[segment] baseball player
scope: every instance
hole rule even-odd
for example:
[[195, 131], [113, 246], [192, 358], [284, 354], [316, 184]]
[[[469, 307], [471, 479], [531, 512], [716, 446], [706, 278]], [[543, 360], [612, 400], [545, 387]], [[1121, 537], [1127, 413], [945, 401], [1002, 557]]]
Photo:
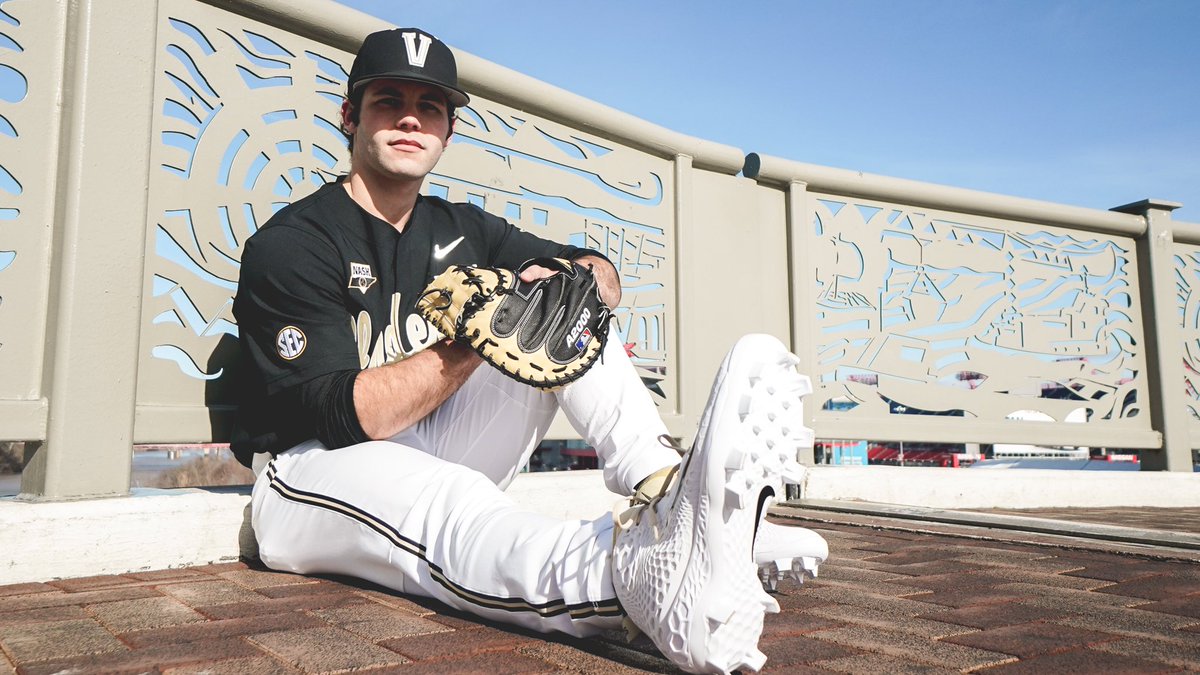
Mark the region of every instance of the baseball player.
[[[582, 637], [625, 624], [645, 632], [672, 662], [697, 673], [761, 667], [765, 658], [756, 648], [764, 613], [779, 607], [761, 588], [755, 557], [756, 533], [766, 580], [805, 569], [812, 574], [829, 553], [823, 538], [805, 529], [771, 527], [760, 519], [770, 501], [783, 494], [783, 476], [796, 477], [795, 446], [805, 439], [799, 410], [809, 382], [795, 371], [796, 358], [771, 336], [746, 336], [723, 362], [693, 445], [687, 452], [663, 443], [668, 433], [626, 353], [614, 339], [586, 375], [553, 393], [525, 385], [484, 364], [468, 346], [447, 340], [413, 310], [427, 281], [454, 264], [514, 269], [533, 257], [561, 257], [592, 269], [605, 304], [616, 307], [622, 294], [615, 266], [600, 253], [539, 238], [475, 207], [418, 194], [451, 137], [456, 108], [467, 104], [450, 48], [425, 31], [409, 27], [370, 34], [354, 59], [340, 116], [352, 152], [350, 173], [280, 211], [245, 244], [235, 305], [247, 375], [231, 448], [258, 475], [252, 496], [252, 521], [263, 563], [276, 570], [354, 575], [403, 592], [427, 596], [489, 619]], [[559, 408], [597, 452], [607, 488], [632, 499], [629, 509], [588, 521], [561, 522], [519, 509], [502, 491], [528, 461]], [[520, 273], [526, 282], [552, 273], [535, 265]]]

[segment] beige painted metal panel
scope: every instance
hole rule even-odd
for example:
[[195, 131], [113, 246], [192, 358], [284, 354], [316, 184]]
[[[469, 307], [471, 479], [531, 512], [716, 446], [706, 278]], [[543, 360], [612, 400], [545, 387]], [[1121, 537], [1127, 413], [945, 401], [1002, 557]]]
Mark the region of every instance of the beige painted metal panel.
[[58, 98], [62, 80], [66, 3], [47, 0], [11, 0], [0, 7], [0, 73], [6, 85], [0, 93], [0, 440], [44, 439], [46, 421], [43, 394], [43, 343], [46, 335], [52, 229], [56, 175], [56, 162], [46, 160], [57, 155], [60, 108]]
[[47, 419], [48, 405], [45, 399], [37, 400], [0, 400], [0, 430], [3, 430], [3, 437], [9, 439], [39, 440], [45, 438], [47, 429]]
[[[139, 442], [176, 442], [226, 438], [232, 401], [233, 341], [237, 333], [231, 309], [242, 242], [281, 205], [299, 198], [347, 169], [344, 141], [334, 124], [352, 54], [206, 4], [164, 0], [158, 26], [154, 130], [150, 179], [150, 211], [136, 436]], [[596, 135], [586, 133], [472, 92], [472, 104], [460, 110], [453, 141], [423, 189], [427, 193], [476, 205], [536, 234], [602, 251], [619, 266], [625, 298], [615, 314], [614, 338], [628, 345], [656, 400], [668, 416], [678, 409], [675, 379], [679, 366], [673, 353], [676, 178], [672, 161]]]
[[149, 153], [151, 70], [156, 3], [139, 0], [79, 0], [68, 5], [65, 74], [60, 92], [64, 111], [55, 198], [53, 266], [47, 372], [48, 423], [45, 444], [37, 449], [22, 475], [22, 494], [32, 498], [63, 498], [126, 493], [129, 488], [143, 254], [146, 165]]
[[681, 271], [678, 286], [681, 310], [680, 337], [686, 382], [680, 394], [687, 420], [686, 436], [691, 437], [710, 393], [712, 380], [723, 358], [739, 337], [748, 333], [766, 333], [790, 344], [787, 274], [787, 237], [780, 200], [748, 179], [698, 170], [692, 172], [690, 217], [679, 226]]
[[[810, 295], [795, 298], [796, 333], [811, 336], [814, 386], [815, 429], [819, 437], [944, 441], [1019, 442], [1032, 436], [1020, 427], [1028, 424], [1041, 444], [1085, 444], [1082, 439], [1129, 442], [1129, 447], [1152, 447], [1157, 439], [1152, 428], [1137, 257], [1132, 239], [1041, 225], [802, 190], [793, 185], [793, 202], [804, 202], [792, 223], [792, 236], [807, 250], [795, 278], [813, 275]], [[1065, 423], [1076, 418], [1088, 421], [1086, 425]]]

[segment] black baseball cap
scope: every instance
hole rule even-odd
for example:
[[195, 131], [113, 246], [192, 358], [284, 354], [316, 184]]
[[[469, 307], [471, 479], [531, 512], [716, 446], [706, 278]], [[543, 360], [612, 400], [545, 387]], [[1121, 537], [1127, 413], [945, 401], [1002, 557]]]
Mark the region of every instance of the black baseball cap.
[[457, 107], [466, 105], [470, 98], [458, 85], [456, 61], [452, 52], [446, 44], [430, 34], [418, 28], [397, 28], [372, 33], [365, 38], [353, 62], [347, 85], [349, 92], [372, 80], [386, 78], [409, 80], [435, 85], [443, 90], [451, 104]]

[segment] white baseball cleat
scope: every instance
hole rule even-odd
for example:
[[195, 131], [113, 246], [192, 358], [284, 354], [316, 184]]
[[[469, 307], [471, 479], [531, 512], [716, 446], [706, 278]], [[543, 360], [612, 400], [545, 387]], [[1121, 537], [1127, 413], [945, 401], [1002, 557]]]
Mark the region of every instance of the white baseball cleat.
[[613, 582], [626, 615], [671, 662], [692, 673], [729, 673], [736, 669], [760, 670], [767, 657], [757, 648], [765, 613], [779, 611], [779, 605], [761, 587], [753, 553], [755, 529], [768, 500], [783, 493], [782, 477], [800, 474], [791, 440], [801, 427], [800, 399], [807, 391], [809, 382], [795, 371], [796, 360], [777, 339], [762, 334], [743, 337], [731, 351], [720, 368], [692, 449], [687, 453], [662, 494], [618, 516], [613, 552]]
[[754, 545], [754, 559], [759, 568], [760, 581], [767, 590], [775, 590], [782, 579], [790, 577], [802, 583], [805, 575], [815, 579], [818, 575], [818, 566], [828, 558], [829, 550], [826, 540], [818, 533], [802, 527], [777, 525], [764, 520], [760, 523]]

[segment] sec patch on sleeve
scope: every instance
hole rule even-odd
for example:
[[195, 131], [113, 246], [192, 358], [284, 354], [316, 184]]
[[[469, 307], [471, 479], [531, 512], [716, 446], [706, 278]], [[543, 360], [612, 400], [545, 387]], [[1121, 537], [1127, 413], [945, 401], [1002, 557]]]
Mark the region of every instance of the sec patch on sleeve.
[[301, 355], [304, 351], [307, 345], [307, 338], [303, 331], [294, 326], [286, 326], [277, 333], [276, 340], [276, 345], [277, 351], [280, 357], [286, 360], [293, 360]]

